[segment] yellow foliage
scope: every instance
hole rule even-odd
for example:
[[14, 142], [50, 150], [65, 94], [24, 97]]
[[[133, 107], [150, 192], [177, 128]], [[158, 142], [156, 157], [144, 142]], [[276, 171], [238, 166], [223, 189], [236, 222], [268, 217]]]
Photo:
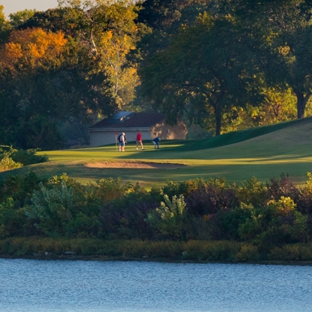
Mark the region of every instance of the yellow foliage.
[[16, 60], [22, 57], [23, 56], [22, 49], [21, 45], [17, 43], [18, 44], [11, 43], [11, 42], [5, 45], [6, 53], [7, 54], [11, 56], [12, 60]]
[[279, 200], [278, 201], [274, 200], [270, 200], [267, 204], [269, 206], [271, 206], [275, 208], [279, 215], [286, 215], [292, 213], [295, 209], [296, 205], [293, 200], [292, 198], [288, 197], [281, 196]]
[[290, 51], [290, 47], [288, 46], [280, 46], [278, 50], [279, 50], [279, 52], [281, 55], [286, 56], [288, 55]]

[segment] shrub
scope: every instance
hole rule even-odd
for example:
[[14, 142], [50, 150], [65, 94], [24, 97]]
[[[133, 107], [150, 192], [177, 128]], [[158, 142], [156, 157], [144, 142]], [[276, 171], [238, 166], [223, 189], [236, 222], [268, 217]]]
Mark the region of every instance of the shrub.
[[235, 260], [240, 262], [244, 262], [255, 261], [259, 260], [260, 256], [257, 246], [256, 246], [249, 244], [243, 244], [241, 247], [240, 251], [236, 254]]
[[194, 180], [183, 181], [185, 182], [180, 182], [166, 181], [166, 183], [162, 190], [162, 194], [166, 194], [170, 197], [175, 196], [173, 195], [181, 194], [185, 196], [186, 197], [193, 191], [199, 188], [204, 185], [205, 185], [205, 181], [202, 179], [192, 179]]
[[196, 216], [200, 216], [217, 213], [218, 211], [232, 209], [238, 206], [239, 204], [235, 189], [230, 187], [226, 188], [215, 181], [214, 180], [212, 184], [211, 181], [204, 184], [206, 185], [202, 185], [197, 189], [192, 191], [186, 199], [186, 201], [189, 213]]
[[281, 198], [282, 196], [291, 198], [295, 201], [296, 201], [299, 195], [299, 191], [292, 181], [291, 180], [289, 176], [287, 175], [282, 174], [280, 180], [276, 179], [271, 179], [270, 184], [267, 185], [268, 189], [267, 194], [269, 198], [277, 200]]
[[246, 219], [246, 222], [240, 225], [238, 232], [241, 238], [248, 241], [252, 241], [258, 245], [259, 249], [263, 252], [267, 252], [274, 246], [281, 246], [286, 243], [292, 243], [305, 241], [308, 239], [307, 230], [307, 218], [299, 212], [295, 210], [295, 204], [293, 200], [288, 197], [282, 197], [278, 200], [272, 200], [267, 203], [267, 206], [252, 209], [250, 218]]
[[241, 236], [239, 230], [242, 225], [251, 217], [252, 213], [252, 206], [241, 203], [240, 207], [235, 208], [227, 211], [221, 210], [214, 215], [214, 218], [210, 218], [207, 223], [211, 226], [212, 221], [214, 223], [213, 226], [214, 230], [211, 234], [212, 239], [223, 240], [240, 240]]
[[102, 201], [109, 201], [124, 196], [127, 191], [131, 190], [132, 186], [130, 183], [124, 185], [119, 178], [115, 179], [111, 178], [106, 178], [108, 179], [102, 179], [96, 182], [96, 196]]
[[312, 214], [312, 175], [309, 171], [307, 174], [307, 179], [306, 183], [303, 187], [299, 189], [298, 198], [296, 202], [298, 211], [305, 214]]
[[31, 198], [31, 204], [26, 212], [27, 216], [35, 221], [35, 226], [48, 236], [61, 236], [65, 234], [65, 224], [72, 218], [73, 196], [73, 188], [68, 188], [65, 181], [62, 181], [60, 187], [54, 186], [50, 189], [46, 187], [40, 182], [40, 190], [35, 190]]
[[41, 230], [44, 234], [52, 237], [56, 236], [77, 237], [98, 237], [102, 236], [101, 223], [99, 219], [100, 210], [99, 209], [101, 201], [97, 194], [97, 186], [93, 185], [83, 185], [63, 174], [59, 177], [55, 176], [50, 179], [44, 184], [40, 182], [40, 190], [35, 190], [32, 195], [30, 204], [27, 210], [27, 216], [35, 225], [37, 229]]
[[30, 202], [30, 198], [34, 190], [39, 188], [38, 186], [40, 179], [32, 172], [22, 177], [20, 176], [7, 176], [4, 181], [0, 181], [0, 201], [4, 201], [6, 198], [11, 197], [13, 198], [16, 206], [21, 207], [25, 205]]
[[260, 182], [257, 178], [253, 177], [251, 179], [241, 183], [237, 188], [237, 193], [236, 193], [239, 201], [244, 203], [248, 205], [250, 204], [254, 206], [262, 206], [269, 198], [268, 192], [268, 188], [265, 183]]
[[99, 219], [101, 223], [101, 226], [104, 237], [110, 236], [115, 238], [142, 239], [149, 239], [153, 237], [153, 232], [149, 225], [145, 221], [149, 212], [157, 207], [158, 203], [155, 198], [159, 199], [159, 195], [151, 196], [148, 192], [137, 185], [129, 190], [125, 195], [113, 200], [104, 203], [100, 209]]
[[162, 258], [177, 259], [181, 259], [182, 255], [182, 251], [180, 242], [170, 241], [160, 241], [158, 242], [146, 242], [147, 246], [147, 247], [145, 251], [145, 255], [150, 258]]
[[285, 245], [281, 247], [276, 247], [272, 248], [268, 254], [268, 259], [272, 260], [283, 261], [287, 260], [290, 261], [311, 261], [312, 259], [312, 249], [311, 245], [294, 244], [292, 245]]
[[204, 262], [211, 261], [232, 262], [236, 260], [236, 256], [241, 249], [241, 244], [237, 242], [223, 241], [201, 241], [189, 241], [183, 244], [183, 259], [188, 260], [194, 260]]
[[180, 239], [185, 238], [185, 235], [183, 227], [186, 213], [185, 212], [186, 203], [185, 203], [183, 194], [178, 197], [175, 194], [172, 198], [172, 200], [169, 199], [169, 196], [165, 194], [164, 197], [164, 202], [161, 202], [160, 206], [153, 211], [149, 213], [146, 220], [150, 225], [158, 230], [165, 237], [173, 239]]
[[48, 160], [48, 156], [46, 155], [36, 155], [36, 152], [40, 150], [41, 149], [31, 149], [25, 150], [19, 149], [21, 150], [15, 150], [12, 154], [12, 159], [16, 162], [23, 164], [24, 166], [38, 163], [47, 162]]
[[6, 146], [2, 145], [1, 147], [0, 145], [0, 171], [2, 171], [12, 169], [19, 168], [23, 166], [22, 163], [17, 162], [12, 159], [12, 154], [17, 151], [17, 150], [10, 146]]

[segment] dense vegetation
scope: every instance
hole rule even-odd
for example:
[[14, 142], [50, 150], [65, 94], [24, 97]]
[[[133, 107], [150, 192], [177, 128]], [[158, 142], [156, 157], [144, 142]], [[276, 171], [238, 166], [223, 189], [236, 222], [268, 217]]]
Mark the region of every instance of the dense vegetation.
[[[312, 260], [312, 214], [311, 207], [312, 177], [308, 172], [306, 183], [298, 186], [286, 173], [265, 182], [253, 178], [238, 182], [238, 175], [252, 168], [251, 162], [258, 163], [258, 170], [262, 170], [266, 158], [275, 166], [300, 156], [309, 158], [309, 119], [305, 123], [305, 132], [296, 133], [295, 128], [300, 123], [290, 123], [288, 130], [291, 135], [274, 141], [251, 142], [231, 148], [227, 146], [266, 133], [265, 127], [243, 132], [230, 131], [292, 120], [310, 114], [309, 101], [312, 94], [311, 75], [311, 0], [261, 1], [180, 0], [176, 1], [101, 1], [59, 0], [59, 8], [41, 12], [25, 10], [5, 17], [0, 6], [0, 126], [0, 171], [31, 165], [26, 174], [3, 173], [0, 183], [0, 254], [20, 256], [45, 253], [58, 255], [68, 249], [82, 255], [101, 255], [115, 257], [151, 257], [207, 261]], [[82, 157], [115, 159], [114, 147], [80, 150], [75, 157], [63, 151], [59, 157], [67, 161], [40, 167], [36, 164], [49, 160], [44, 154], [36, 155], [38, 149], [50, 150], [64, 148], [66, 140], [79, 138], [79, 144], [88, 144], [87, 128], [90, 124], [119, 110], [148, 110], [152, 108], [164, 112], [168, 122], [175, 123], [177, 116], [189, 124], [198, 124], [208, 133], [216, 134], [219, 138], [176, 144], [174, 153], [171, 144], [167, 152], [159, 151], [157, 156], [146, 149], [145, 159], [163, 161], [177, 158], [189, 164], [176, 175], [162, 171], [156, 173], [150, 190], [129, 179], [135, 175], [128, 174], [127, 180], [120, 180], [116, 175], [82, 183], [66, 174], [52, 174], [48, 177], [37, 174], [59, 165], [63, 173], [70, 157], [74, 158], [69, 169], [74, 171]], [[231, 184], [222, 178], [188, 180], [183, 177], [215, 174], [215, 169], [208, 173], [210, 162], [221, 167], [231, 161], [232, 159]], [[155, 186], [155, 178], [174, 176], [161, 186]], [[134, 150], [123, 158], [142, 159]], [[299, 176], [298, 169], [304, 162], [298, 161], [292, 170]], [[277, 123], [275, 130], [285, 126]]]
[[[119, 179], [102, 179], [92, 184], [84, 185], [70, 178], [66, 174], [41, 181], [33, 172], [23, 177], [10, 176], [2, 182], [0, 196], [0, 253], [5, 254], [31, 256], [34, 252], [45, 251], [56, 255], [66, 251], [57, 249], [60, 243], [65, 248], [70, 248], [81, 255], [92, 255], [121, 256], [127, 250], [127, 257], [154, 257], [203, 261], [215, 260], [223, 261], [292, 260], [312, 260], [311, 239], [311, 221], [312, 175], [308, 172], [306, 185], [299, 187], [295, 186], [289, 177], [282, 176], [267, 183], [262, 183], [255, 178], [240, 184], [228, 184], [222, 179], [205, 180], [199, 179], [176, 183], [169, 180], [162, 188], [152, 188], [149, 192], [138, 185], [125, 184]], [[104, 246], [111, 246], [108, 250], [103, 250]], [[154, 252], [148, 250], [155, 247]]]
[[175, 123], [177, 118], [181, 118], [189, 125], [198, 124], [208, 133], [217, 135], [235, 130], [301, 118], [312, 113], [310, 108], [311, 84], [311, 3], [307, 0], [268, 1], [252, 2], [248, 1], [196, 0], [163, 1], [145, 0], [133, 2], [129, 0], [115, 1], [59, 0], [59, 7], [42, 12], [27, 10], [17, 12], [6, 18], [0, 5], [0, 131], [1, 143], [23, 149], [38, 148], [47, 150], [63, 148], [67, 142], [74, 141], [82, 145], [88, 145], [88, 127], [100, 118], [109, 116], [120, 110], [161, 110], [166, 116], [168, 122]]

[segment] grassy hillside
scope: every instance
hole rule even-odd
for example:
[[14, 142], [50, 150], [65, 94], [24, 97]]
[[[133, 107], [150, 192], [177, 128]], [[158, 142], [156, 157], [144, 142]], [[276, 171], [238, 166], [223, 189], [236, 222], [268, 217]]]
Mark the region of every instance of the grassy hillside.
[[[48, 163], [38, 164], [2, 173], [0, 176], [22, 174], [33, 171], [40, 176], [47, 177], [64, 173], [80, 181], [86, 182], [109, 177], [120, 178], [126, 181], [138, 182], [143, 186], [150, 187], [154, 185], [163, 185], [166, 180], [181, 181], [197, 178], [209, 179], [214, 178], [224, 178], [229, 182], [239, 182], [247, 180], [254, 176], [263, 181], [267, 181], [271, 178], [278, 177], [282, 174], [288, 174], [296, 183], [303, 183], [306, 179], [306, 172], [312, 172], [312, 117], [301, 120], [248, 130], [235, 132], [207, 140], [189, 141], [161, 142], [161, 149], [155, 151], [151, 142], [145, 142], [145, 150], [136, 152], [134, 143], [127, 144], [125, 153], [116, 151], [116, 146], [50, 151], [39, 153], [48, 155], [50, 160]], [[126, 161], [134, 161], [172, 163], [179, 163], [187, 166], [177, 169], [135, 169], [87, 168], [85, 164], [108, 161]]]

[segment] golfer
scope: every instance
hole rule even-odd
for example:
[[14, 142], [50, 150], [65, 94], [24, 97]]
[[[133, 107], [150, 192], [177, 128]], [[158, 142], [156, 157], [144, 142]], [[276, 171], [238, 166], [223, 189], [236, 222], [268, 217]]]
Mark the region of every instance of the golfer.
[[155, 137], [152, 141], [154, 145], [155, 150], [156, 149], [159, 149], [159, 143], [161, 140], [161, 138], [157, 136], [158, 137]]
[[123, 151], [125, 150], [126, 136], [124, 132], [122, 133], [118, 136], [119, 150], [119, 151]]
[[143, 151], [144, 149], [144, 148], [142, 140], [142, 133], [140, 132], [138, 132], [136, 136], [136, 151], [138, 151], [139, 145]]

